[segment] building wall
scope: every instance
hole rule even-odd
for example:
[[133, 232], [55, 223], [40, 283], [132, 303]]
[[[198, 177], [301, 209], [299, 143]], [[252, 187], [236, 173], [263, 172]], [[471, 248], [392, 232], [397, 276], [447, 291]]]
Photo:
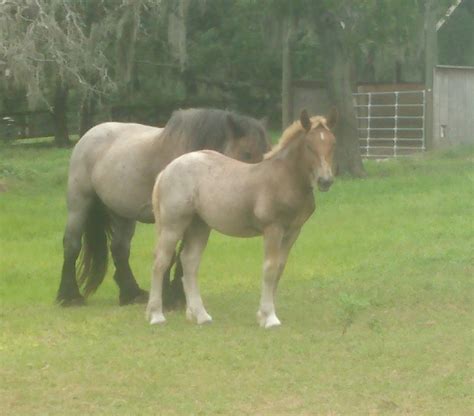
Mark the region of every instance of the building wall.
[[433, 104], [433, 146], [437, 148], [466, 143], [474, 144], [474, 67], [460, 67], [438, 66], [434, 69]]
[[294, 81], [292, 84], [292, 114], [293, 120], [298, 120], [302, 110], [306, 109], [310, 115], [319, 115], [326, 114], [330, 108], [330, 105], [327, 93], [322, 83], [315, 81]]

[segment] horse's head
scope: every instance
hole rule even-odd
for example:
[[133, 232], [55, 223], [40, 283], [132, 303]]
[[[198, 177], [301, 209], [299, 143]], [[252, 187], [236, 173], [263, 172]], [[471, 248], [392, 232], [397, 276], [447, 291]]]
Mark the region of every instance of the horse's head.
[[229, 129], [228, 139], [223, 150], [224, 154], [232, 158], [249, 163], [255, 163], [259, 162], [263, 159], [263, 155], [271, 148], [269, 139], [267, 135], [264, 121], [259, 121], [252, 118], [229, 113], [227, 116], [227, 122]]
[[327, 117], [322, 117], [318, 116], [310, 118], [304, 109], [300, 116], [301, 125], [305, 131], [305, 152], [304, 150], [305, 158], [310, 169], [311, 182], [313, 186], [317, 185], [320, 191], [328, 191], [334, 180], [332, 168], [334, 151], [336, 140], [331, 130], [336, 123], [337, 117], [337, 111], [333, 108]]

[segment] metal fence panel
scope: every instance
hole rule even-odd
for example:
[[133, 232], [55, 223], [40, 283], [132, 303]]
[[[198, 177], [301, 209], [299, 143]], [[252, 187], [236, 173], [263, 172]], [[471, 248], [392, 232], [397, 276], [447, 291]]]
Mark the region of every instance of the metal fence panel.
[[365, 158], [378, 158], [401, 157], [425, 150], [424, 124], [425, 120], [425, 90], [410, 90], [406, 91], [370, 92], [353, 93], [354, 105], [357, 116], [361, 155]]

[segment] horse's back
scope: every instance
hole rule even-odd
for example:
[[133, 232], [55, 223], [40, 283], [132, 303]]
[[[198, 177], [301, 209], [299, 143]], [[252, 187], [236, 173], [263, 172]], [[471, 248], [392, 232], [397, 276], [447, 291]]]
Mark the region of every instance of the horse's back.
[[[97, 125], [86, 132], [76, 145], [73, 151], [70, 162], [68, 189], [69, 194], [79, 192], [97, 195], [103, 203], [119, 215], [129, 218], [139, 218], [144, 206], [148, 204], [154, 178], [149, 178], [150, 165], [153, 161], [152, 156], [153, 141], [159, 136], [163, 129], [155, 127], [132, 123], [107, 122]], [[147, 209], [147, 220], [150, 220], [151, 209]]]
[[85, 170], [91, 173], [97, 164], [106, 160], [108, 155], [116, 149], [123, 154], [126, 160], [127, 152], [136, 147], [142, 147], [150, 142], [161, 133], [163, 129], [155, 127], [133, 123], [106, 122], [97, 125], [93, 127], [84, 134], [77, 143], [72, 152], [70, 163], [70, 175], [75, 173], [78, 170]]
[[134, 123], [106, 122], [97, 125], [88, 130], [80, 139], [73, 150], [73, 154], [78, 153], [82, 154], [87, 153], [98, 155], [103, 148], [107, 148], [118, 142], [145, 140], [156, 137], [162, 132], [162, 128]]
[[233, 159], [214, 151], [205, 150], [186, 154], [176, 159], [168, 165], [161, 174], [155, 187], [153, 198], [155, 212], [160, 214], [160, 223], [176, 223], [180, 217], [189, 217], [196, 214], [212, 228], [228, 235], [244, 237], [255, 236], [258, 232], [251, 220], [257, 196], [256, 189], [252, 184], [257, 165], [244, 163]]

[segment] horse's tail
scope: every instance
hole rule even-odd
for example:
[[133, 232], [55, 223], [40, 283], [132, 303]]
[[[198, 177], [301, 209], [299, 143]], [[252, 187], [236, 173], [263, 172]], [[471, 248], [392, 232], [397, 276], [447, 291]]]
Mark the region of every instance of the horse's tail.
[[78, 281], [79, 287], [82, 287], [84, 296], [86, 297], [94, 293], [103, 281], [107, 269], [108, 259], [108, 239], [110, 235], [110, 219], [105, 210], [100, 200], [96, 199], [90, 209], [86, 222], [81, 256], [79, 264], [79, 274]]
[[160, 226], [159, 219], [159, 206], [160, 202], [159, 187], [159, 183], [162, 177], [162, 175], [163, 171], [161, 171], [156, 178], [152, 193], [152, 202], [153, 212], [157, 233], [159, 233]]

